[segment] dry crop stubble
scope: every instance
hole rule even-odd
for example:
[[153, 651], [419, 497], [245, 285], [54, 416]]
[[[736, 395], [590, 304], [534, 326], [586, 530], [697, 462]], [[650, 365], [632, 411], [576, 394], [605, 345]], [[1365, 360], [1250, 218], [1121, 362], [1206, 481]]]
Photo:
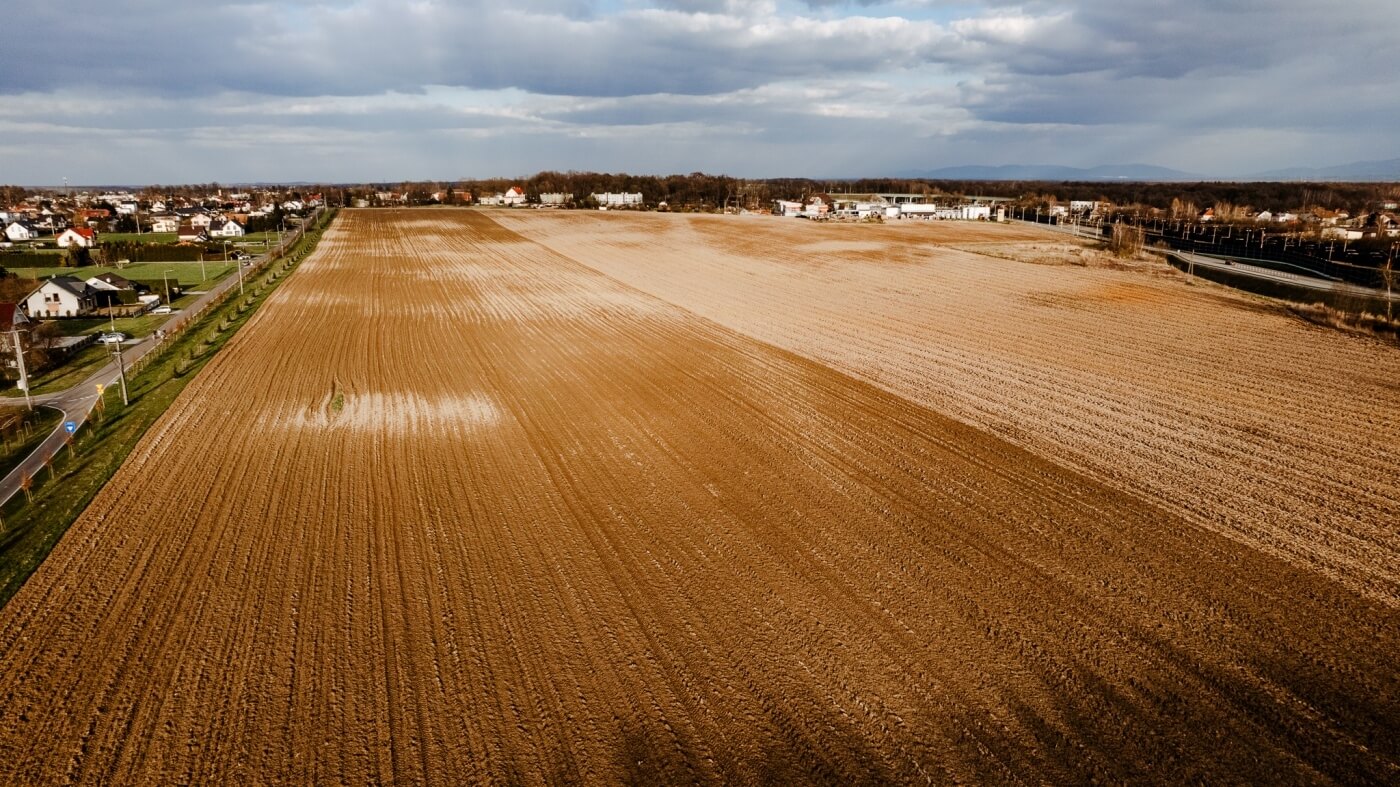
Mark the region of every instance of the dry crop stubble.
[[1219, 287], [1187, 287], [1178, 277], [1133, 270], [1027, 264], [963, 251], [981, 246], [1003, 257], [1011, 244], [1061, 243], [1063, 238], [1032, 227], [963, 222], [903, 222], [897, 225], [824, 225], [771, 217], [509, 211], [501, 221], [549, 248], [621, 281], [743, 333], [839, 369], [1148, 498], [1197, 524], [1316, 570], [1392, 606], [1400, 606], [1400, 387], [1400, 354], [1382, 343], [1312, 326]]
[[590, 270], [475, 211], [345, 211], [308, 260], [194, 382], [0, 617], [0, 781], [247, 782], [564, 780], [869, 782], [1185, 778], [1383, 780], [1396, 774], [1394, 611], [1358, 593], [819, 363], [753, 340]]

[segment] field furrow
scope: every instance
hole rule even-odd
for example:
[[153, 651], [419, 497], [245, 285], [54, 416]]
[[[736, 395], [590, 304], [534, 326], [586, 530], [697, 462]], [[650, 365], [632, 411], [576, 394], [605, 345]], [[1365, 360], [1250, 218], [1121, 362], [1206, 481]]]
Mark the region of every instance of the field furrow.
[[965, 222], [904, 222], [897, 226], [827, 225], [771, 218], [507, 211], [501, 221], [564, 256], [732, 329], [819, 361], [1152, 500], [1202, 526], [1325, 574], [1392, 606], [1400, 606], [1400, 384], [1400, 355], [1378, 342], [1309, 325], [1214, 285], [1188, 286], [1175, 271], [1043, 264], [1000, 258], [1018, 243], [1048, 239], [1042, 230]]
[[[1269, 502], [1253, 491], [1151, 500], [1162, 489], [1133, 475], [1209, 448], [1207, 462], [1267, 461], [1243, 435], [1227, 446], [1199, 403], [1129, 419], [1124, 397], [1158, 391], [1091, 355], [1076, 376], [1060, 364], [1031, 365], [975, 320], [972, 339], [915, 342], [899, 309], [868, 313], [870, 291], [820, 296], [795, 273], [783, 280], [821, 322], [785, 322], [772, 271], [751, 262], [752, 281], [724, 266], [778, 246], [739, 233], [721, 258], [662, 261], [702, 273], [624, 272], [594, 256], [592, 217], [510, 229], [480, 211], [344, 211], [312, 255], [189, 387], [0, 616], [0, 783], [730, 782], [1247, 781], [1391, 782], [1399, 775], [1400, 631], [1385, 597], [1393, 566], [1344, 583], [1317, 569], [1370, 559], [1394, 545], [1366, 514], [1393, 507], [1395, 486], [1359, 463], [1355, 499], [1312, 509], [1337, 536], [1309, 543], [1311, 563], [1285, 521], [1279, 545], [1237, 523], [1243, 509], [1285, 513], [1337, 492], [1320, 481]], [[1076, 454], [1080, 471], [1033, 450], [1072, 399], [1089, 428], [1072, 446], [1102, 445], [1101, 467]], [[656, 224], [662, 255], [686, 243], [713, 244], [703, 226]], [[908, 249], [890, 258], [918, 288], [948, 274]], [[1047, 418], [1008, 438], [964, 422], [1019, 414]], [[1009, 385], [1035, 380], [1048, 396], [1011, 410]], [[736, 305], [720, 306], [704, 277], [724, 277]], [[805, 267], [811, 256], [787, 249], [764, 264]], [[1263, 393], [1224, 391], [1222, 408]], [[948, 409], [941, 408], [975, 389], [987, 398]], [[1126, 457], [1112, 453], [1131, 437], [1146, 444]], [[1218, 522], [1199, 521], [1228, 499]]]

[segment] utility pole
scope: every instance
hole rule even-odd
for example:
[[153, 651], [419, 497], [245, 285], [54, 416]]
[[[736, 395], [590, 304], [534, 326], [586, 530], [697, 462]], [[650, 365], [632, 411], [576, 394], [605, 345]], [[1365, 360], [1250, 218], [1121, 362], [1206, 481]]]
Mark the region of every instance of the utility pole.
[[129, 402], [127, 384], [124, 367], [124, 360], [120, 343], [113, 343], [113, 347], [116, 355], [121, 386], [123, 402], [124, 406], [128, 406]]
[[19, 378], [18, 385], [25, 393], [26, 404], [29, 410], [33, 411], [33, 408], [26, 368], [23, 355], [23, 351], [18, 338], [19, 333], [17, 329], [11, 329], [12, 339], [15, 348]]

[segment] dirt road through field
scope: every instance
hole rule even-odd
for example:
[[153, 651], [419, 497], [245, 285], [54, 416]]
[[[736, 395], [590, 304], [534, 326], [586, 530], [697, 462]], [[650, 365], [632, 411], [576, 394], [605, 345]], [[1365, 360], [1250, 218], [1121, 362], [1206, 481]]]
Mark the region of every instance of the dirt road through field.
[[1396, 779], [1400, 635], [1392, 609], [1339, 583], [1238, 542], [828, 366], [756, 341], [600, 274], [474, 211], [344, 211], [315, 253], [188, 388], [0, 617], [0, 783], [150, 783], [865, 782], [1206, 780], [1383, 782]]

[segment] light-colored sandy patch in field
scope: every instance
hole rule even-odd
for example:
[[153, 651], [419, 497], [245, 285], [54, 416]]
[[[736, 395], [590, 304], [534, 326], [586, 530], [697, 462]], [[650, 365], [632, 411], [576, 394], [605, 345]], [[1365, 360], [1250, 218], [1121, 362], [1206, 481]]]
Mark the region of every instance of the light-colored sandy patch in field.
[[500, 418], [499, 410], [489, 397], [479, 394], [427, 397], [411, 392], [337, 392], [314, 404], [279, 414], [268, 413], [260, 417], [256, 428], [267, 431], [294, 432], [324, 430], [344, 430], [392, 435], [421, 435], [459, 431], [463, 427], [481, 427], [494, 425]]
[[853, 241], [827, 240], [811, 243], [805, 243], [798, 247], [801, 251], [813, 253], [826, 253], [837, 254], [845, 252], [880, 252], [885, 250], [886, 244], [872, 241]]

